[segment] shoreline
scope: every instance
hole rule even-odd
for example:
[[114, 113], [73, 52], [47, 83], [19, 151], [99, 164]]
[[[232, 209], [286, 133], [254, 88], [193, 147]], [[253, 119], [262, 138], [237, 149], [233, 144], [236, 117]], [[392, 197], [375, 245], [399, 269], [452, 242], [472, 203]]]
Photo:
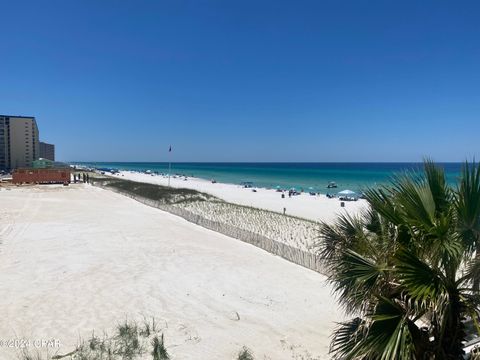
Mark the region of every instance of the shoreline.
[[[184, 177], [170, 177], [170, 186], [177, 188], [183, 188], [195, 190], [212, 195], [230, 203], [276, 212], [282, 214], [285, 209], [286, 214], [317, 222], [322, 221], [329, 222], [334, 221], [338, 214], [346, 212], [351, 215], [359, 214], [367, 205], [366, 200], [360, 199], [357, 201], [344, 201], [345, 207], [341, 207], [340, 202], [338, 198], [327, 198], [324, 194], [314, 195], [305, 192], [291, 197], [288, 196], [288, 192], [284, 192], [285, 198], [281, 197], [282, 193], [274, 189], [260, 188], [245, 188], [239, 185], [218, 182], [214, 183], [205, 179], [193, 177], [187, 177], [186, 182]], [[121, 171], [115, 175], [105, 174], [114, 178], [118, 178], [140, 182], [168, 186], [168, 177], [163, 175], [149, 174], [133, 171]]]
[[[106, 171], [130, 171], [143, 172], [150, 171], [157, 174], [185, 175], [207, 180], [214, 179], [222, 183], [238, 185], [246, 181], [251, 181], [258, 187], [274, 189], [278, 186], [285, 189], [294, 187], [298, 189], [303, 188], [306, 192], [310, 190], [324, 194], [338, 192], [326, 187], [331, 182], [336, 182], [339, 190], [349, 189], [355, 191], [359, 194], [367, 188], [376, 187], [387, 184], [395, 174], [402, 174], [406, 172], [417, 172], [423, 169], [423, 162], [272, 162], [172, 162], [172, 168], [170, 172], [167, 162], [91, 162], [79, 163], [69, 163], [81, 167], [100, 168]], [[442, 163], [446, 173], [448, 183], [454, 185], [462, 170], [462, 163], [453, 162], [451, 163]]]

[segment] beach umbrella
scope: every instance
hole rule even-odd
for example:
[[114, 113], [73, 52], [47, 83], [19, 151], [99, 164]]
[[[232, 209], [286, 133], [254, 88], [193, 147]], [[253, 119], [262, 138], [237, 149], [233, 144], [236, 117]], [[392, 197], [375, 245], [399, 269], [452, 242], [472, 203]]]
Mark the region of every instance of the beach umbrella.
[[338, 195], [355, 195], [357, 194], [353, 191], [349, 190], [344, 190], [340, 192], [339, 191]]

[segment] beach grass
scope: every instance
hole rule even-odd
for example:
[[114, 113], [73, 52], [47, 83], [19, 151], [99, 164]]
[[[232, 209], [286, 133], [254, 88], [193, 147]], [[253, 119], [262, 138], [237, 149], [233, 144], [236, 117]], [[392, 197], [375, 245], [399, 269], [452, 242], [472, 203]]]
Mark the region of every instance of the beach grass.
[[205, 201], [201, 202], [193, 202], [177, 204], [178, 207], [203, 217], [209, 220], [220, 222], [228, 226], [251, 232], [296, 248], [309, 252], [314, 252], [315, 239], [318, 235], [319, 226], [315, 222], [270, 211], [251, 207], [224, 202], [212, 201]]
[[101, 177], [97, 176], [91, 176], [90, 180], [93, 184], [109, 188], [122, 192], [126, 192], [130, 194], [142, 197], [153, 201], [157, 201], [166, 204], [175, 204], [187, 202], [203, 201], [208, 200], [213, 200], [218, 199], [213, 196], [208, 194], [199, 192], [195, 190], [180, 188], [176, 188], [158, 185], [108, 177]]
[[211, 195], [190, 189], [176, 188], [154, 184], [137, 182], [129, 180], [97, 176], [91, 178], [93, 184], [125, 194], [146, 199], [165, 205], [171, 205], [207, 219], [225, 224], [232, 227], [251, 232], [305, 251], [313, 253], [318, 230], [318, 223], [307, 219], [258, 208], [226, 202]]
[[152, 345], [153, 349], [152, 352], [153, 360], [167, 360], [171, 359], [164, 344], [164, 338], [163, 333], [160, 338], [157, 336], [154, 337], [152, 341]]
[[245, 205], [229, 203], [210, 194], [191, 189], [170, 187], [157, 184], [147, 183], [124, 179], [116, 178], [109, 176], [96, 174], [90, 176], [91, 183], [98, 186], [110, 188], [114, 190], [124, 191], [133, 195], [137, 195], [150, 200], [163, 202], [167, 204], [176, 204], [189, 203], [197, 201], [207, 201], [228, 204], [237, 207], [254, 211], [258, 211], [280, 215], [316, 224], [316, 222], [302, 217], [289, 214], [283, 214], [273, 211]]
[[243, 347], [240, 351], [238, 355], [237, 360], [254, 360], [254, 359], [252, 351], [248, 348], [247, 347]]
[[[32, 351], [26, 348], [21, 353], [18, 357], [18, 360], [120, 360], [140, 360], [144, 359], [163, 360], [167, 360], [172, 359], [165, 344], [164, 334], [158, 331], [154, 317], [151, 322], [146, 320], [140, 325], [135, 321], [125, 321], [117, 325], [113, 336], [108, 336], [105, 332], [101, 338], [93, 332], [89, 339], [81, 342], [74, 351], [61, 355], [62, 354], [55, 355], [43, 354], [39, 351]], [[253, 352], [248, 348], [243, 346], [235, 358], [237, 360], [254, 360]]]
[[164, 340], [164, 334], [158, 330], [154, 318], [151, 322], [146, 320], [141, 325], [134, 321], [126, 320], [116, 326], [115, 330], [112, 336], [108, 336], [105, 332], [102, 336], [98, 336], [94, 331], [89, 339], [81, 341], [74, 351], [66, 354], [49, 355], [48, 353], [43, 353], [26, 348], [22, 350], [19, 356], [19, 360], [58, 360], [62, 359], [67, 360], [138, 360], [148, 358], [152, 358], [155, 360], [166, 360], [170, 359]]
[[214, 196], [191, 189], [168, 187], [156, 184], [146, 183], [97, 175], [90, 178], [90, 184], [130, 197], [147, 205], [172, 213], [198, 225], [259, 247], [273, 254], [320, 273], [324, 273], [324, 269], [317, 258], [316, 242], [318, 237], [319, 223], [301, 218], [263, 209], [226, 202]]

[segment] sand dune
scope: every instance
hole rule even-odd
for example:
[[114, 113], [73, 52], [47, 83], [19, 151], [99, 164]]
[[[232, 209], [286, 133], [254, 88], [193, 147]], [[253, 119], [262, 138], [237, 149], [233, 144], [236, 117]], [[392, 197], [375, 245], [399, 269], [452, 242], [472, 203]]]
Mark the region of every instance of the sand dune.
[[[323, 276], [269, 254], [255, 247], [199, 227], [174, 216], [109, 191], [82, 185], [73, 185], [67, 188], [54, 186], [15, 188], [10, 191], [0, 190], [0, 318], [0, 339], [16, 337], [33, 339], [54, 338], [61, 342], [60, 353], [71, 351], [80, 337], [88, 337], [94, 328], [97, 332], [109, 331], [121, 320], [153, 317], [163, 324], [167, 346], [174, 359], [231, 359], [243, 345], [250, 347], [258, 359], [290, 359], [311, 354], [312, 358], [327, 359], [329, 336], [335, 322], [342, 318]], [[2, 348], [0, 359], [14, 359], [14, 349]]]
[[315, 253], [315, 246], [318, 236], [319, 227], [318, 223], [298, 218], [292, 217], [269, 211], [259, 210], [255, 208], [244, 207], [224, 202], [204, 201], [196, 201], [181, 203], [175, 206], [182, 208], [199, 215], [207, 219], [217, 221], [234, 227], [252, 232], [257, 233], [268, 238], [305, 251]]
[[[329, 199], [324, 195], [312, 196], [306, 193], [297, 196], [281, 198], [281, 194], [275, 190], [260, 188], [255, 192], [250, 189], [243, 188], [239, 185], [219, 183], [212, 183], [206, 180], [197, 178], [188, 178], [188, 181], [184, 181], [182, 177], [170, 178], [172, 187], [179, 187], [192, 189], [213, 195], [225, 201], [242, 205], [255, 207], [268, 210], [282, 213], [285, 207], [286, 213], [292, 215], [315, 221], [331, 221], [335, 219], [338, 214], [344, 211], [354, 214], [366, 207], [366, 200], [361, 200], [354, 202], [346, 202], [344, 208], [340, 208], [340, 201], [337, 199]], [[146, 182], [163, 185], [168, 185], [168, 178], [158, 175], [150, 175], [142, 173], [127, 171], [122, 171], [117, 176], [127, 179], [142, 182]]]

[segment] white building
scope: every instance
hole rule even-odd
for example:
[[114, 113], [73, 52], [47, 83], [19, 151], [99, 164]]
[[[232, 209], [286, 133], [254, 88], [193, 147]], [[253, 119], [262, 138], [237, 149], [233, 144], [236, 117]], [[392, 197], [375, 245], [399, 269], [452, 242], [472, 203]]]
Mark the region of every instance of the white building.
[[0, 170], [9, 170], [17, 168], [32, 167], [32, 162], [40, 157], [39, 138], [39, 131], [34, 117], [30, 117], [7, 115], [0, 115]]

